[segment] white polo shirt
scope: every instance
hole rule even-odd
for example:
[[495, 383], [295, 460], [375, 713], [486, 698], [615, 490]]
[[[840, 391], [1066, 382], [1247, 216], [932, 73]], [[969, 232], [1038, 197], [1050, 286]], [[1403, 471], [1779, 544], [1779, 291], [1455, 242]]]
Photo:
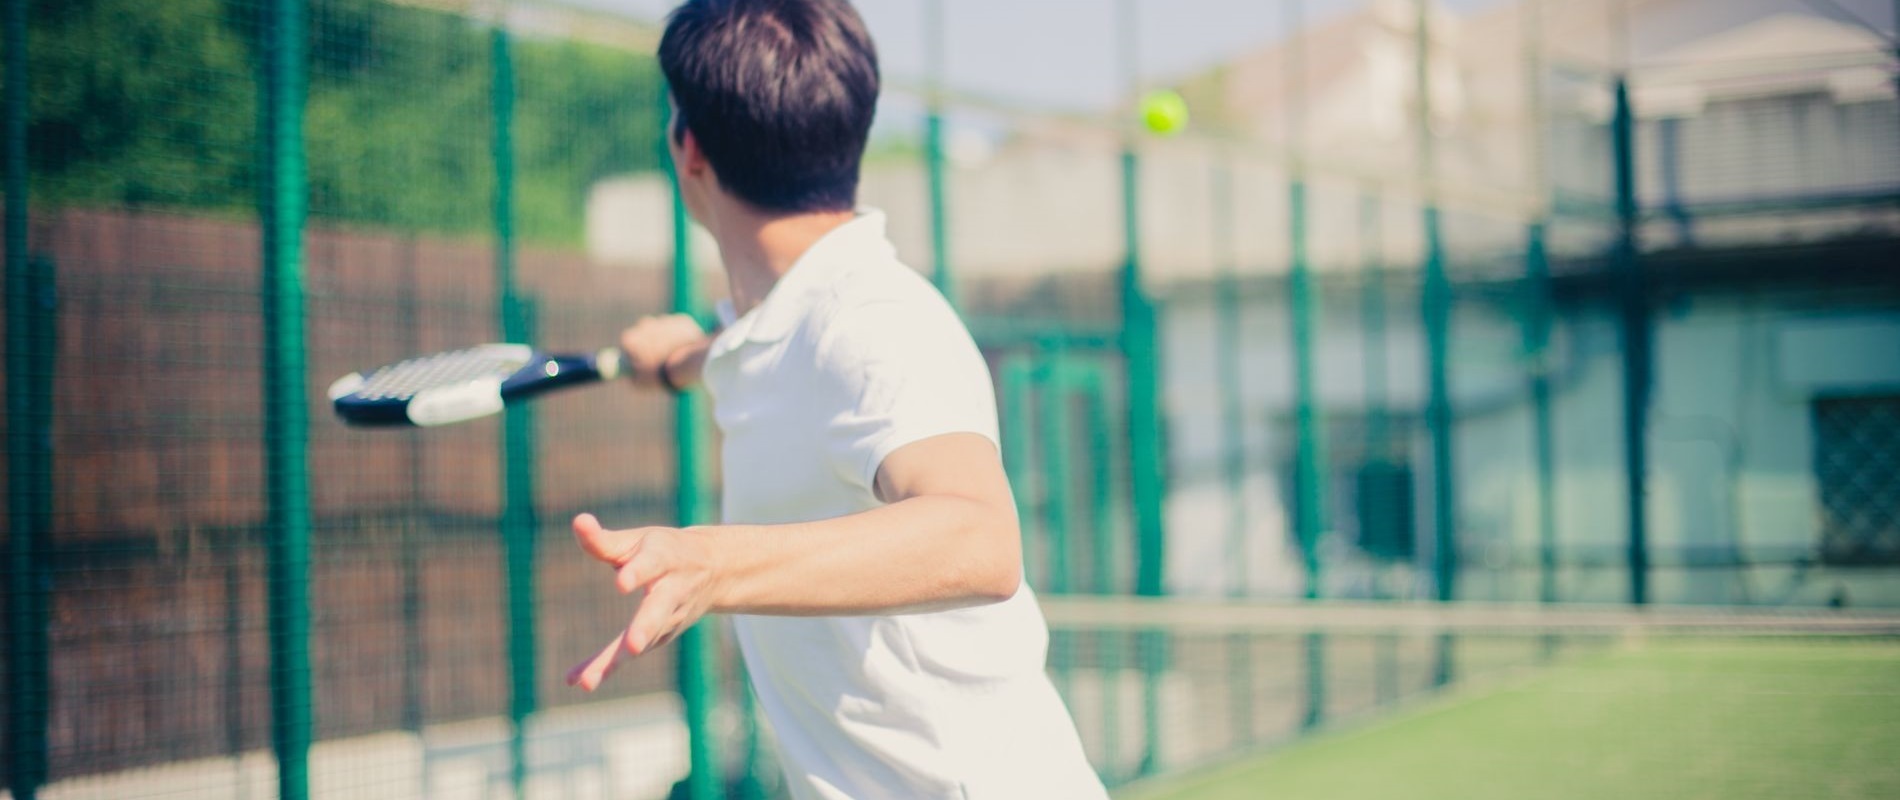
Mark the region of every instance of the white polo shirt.
[[[945, 433], [968, 432], [999, 440], [993, 389], [985, 362], [955, 313], [931, 285], [897, 259], [879, 212], [866, 210], [813, 245], [777, 283], [760, 305], [735, 320], [729, 304], [719, 309], [727, 326], [712, 344], [704, 375], [723, 436], [723, 517], [730, 524], [775, 524], [828, 519], [876, 508], [873, 481], [885, 456], [907, 444]], [[1086, 761], [1071, 719], [1044, 672], [1048, 635], [1034, 596], [1025, 584], [1006, 602], [943, 612], [879, 616], [801, 618], [736, 615], [733, 622], [761, 707], [773, 728], [794, 798], [1104, 798], [1106, 793]]]

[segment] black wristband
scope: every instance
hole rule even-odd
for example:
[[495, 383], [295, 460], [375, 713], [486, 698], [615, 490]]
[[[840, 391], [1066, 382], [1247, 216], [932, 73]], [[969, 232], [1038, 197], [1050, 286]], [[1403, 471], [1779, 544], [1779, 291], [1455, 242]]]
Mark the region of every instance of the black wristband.
[[682, 394], [684, 390], [673, 381], [670, 372], [670, 358], [661, 361], [655, 374], [660, 384], [667, 390], [676, 395]]

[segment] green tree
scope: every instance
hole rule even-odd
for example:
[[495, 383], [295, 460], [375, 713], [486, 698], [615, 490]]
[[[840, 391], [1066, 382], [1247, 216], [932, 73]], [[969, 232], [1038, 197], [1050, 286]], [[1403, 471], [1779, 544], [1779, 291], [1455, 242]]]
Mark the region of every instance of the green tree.
[[[32, 99], [30, 139], [35, 204], [174, 208], [236, 216], [248, 215], [255, 201], [259, 6], [253, 0], [36, 0], [30, 12]], [[307, 25], [309, 69], [305, 133], [313, 220], [420, 232], [478, 235], [491, 228], [493, 187], [490, 29], [480, 22], [445, 12], [369, 0], [313, 0]], [[656, 168], [660, 77], [650, 54], [524, 34], [516, 38], [515, 134], [517, 231], [528, 241], [571, 244], [580, 242], [588, 187], [605, 176]]]
[[157, 3], [134, 0], [38, 0], [30, 9], [29, 67], [32, 93], [28, 134], [35, 202], [59, 205], [106, 203], [129, 206], [162, 205], [229, 210], [249, 206], [255, 179], [254, 118], [257, 91], [247, 49], [225, 24], [219, 0], [169, 0]]

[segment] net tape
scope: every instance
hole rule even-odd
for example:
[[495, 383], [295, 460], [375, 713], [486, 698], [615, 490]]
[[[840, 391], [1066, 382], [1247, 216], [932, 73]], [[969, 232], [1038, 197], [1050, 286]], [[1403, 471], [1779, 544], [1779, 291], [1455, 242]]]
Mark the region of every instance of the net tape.
[[1656, 634], [1900, 636], [1900, 612], [1805, 610], [1656, 609], [1606, 606], [1546, 606], [1519, 604], [1456, 604], [1328, 603], [1282, 604], [1201, 601], [1064, 598], [1043, 600], [1044, 615], [1052, 628], [1074, 630], [1123, 630], [1192, 633], [1276, 633], [1526, 634], [1556, 632], [1610, 636]]

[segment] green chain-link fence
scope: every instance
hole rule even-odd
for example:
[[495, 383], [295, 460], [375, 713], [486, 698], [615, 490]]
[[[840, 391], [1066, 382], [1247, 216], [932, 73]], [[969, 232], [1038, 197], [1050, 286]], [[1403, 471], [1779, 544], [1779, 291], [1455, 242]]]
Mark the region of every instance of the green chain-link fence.
[[[1848, 49], [1750, 61], [1620, 57], [1614, 4], [1505, 3], [1460, 17], [1428, 4], [1288, 2], [1242, 13], [1208, 0], [1071, 7], [1048, 32], [1096, 43], [1061, 64], [1018, 53], [1020, 66], [1106, 89], [1094, 109], [964, 87], [971, 59], [1011, 59], [1009, 36], [973, 33], [981, 8], [864, 2], [892, 65], [862, 193], [889, 211], [901, 254], [952, 295], [990, 358], [1022, 524], [1026, 575], [1053, 612], [1050, 670], [1111, 785], [1269, 744], [1487, 667], [1484, 645], [1452, 636], [1338, 639], [1313, 628], [1251, 640], [1063, 623], [1081, 595], [1894, 607], [1899, 544], [1900, 278], [1889, 263], [1900, 228], [1900, 162], [1890, 49]], [[585, 696], [559, 679], [630, 611], [571, 545], [566, 521], [585, 510], [614, 525], [715, 520], [715, 447], [703, 399], [578, 392], [455, 431], [353, 432], [323, 411], [321, 390], [336, 374], [412, 354], [496, 339], [595, 348], [644, 313], [705, 310], [722, 290], [710, 241], [695, 237], [666, 179], [656, 22], [555, 4], [301, 0], [5, 2], [7, 517], [4, 786], [13, 796], [270, 795], [476, 796], [520, 788], [565, 796], [770, 796], [779, 783], [734, 650], [716, 619]], [[1197, 122], [1167, 140], [1131, 127], [1134, 97], [1165, 84], [1187, 96]], [[1222, 66], [1177, 74], [1180, 24], [1247, 30]], [[1224, 734], [1172, 749], [1166, 738], [1184, 697], [1224, 697]]]

